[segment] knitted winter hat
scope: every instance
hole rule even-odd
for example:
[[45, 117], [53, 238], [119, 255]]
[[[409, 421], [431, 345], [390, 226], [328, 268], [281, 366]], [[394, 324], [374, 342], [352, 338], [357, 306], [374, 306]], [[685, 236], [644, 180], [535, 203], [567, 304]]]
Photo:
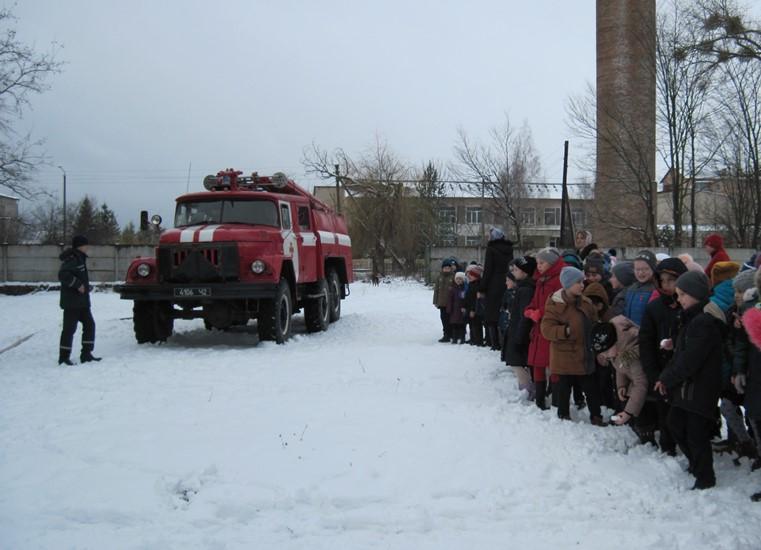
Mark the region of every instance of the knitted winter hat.
[[536, 269], [536, 260], [532, 257], [527, 255], [527, 256], [518, 257], [514, 262], [515, 267], [526, 273], [528, 275], [532, 277]]
[[641, 250], [634, 259], [634, 261], [642, 261], [647, 263], [653, 272], [655, 272], [658, 263], [656, 257], [654, 253], [648, 250]]
[[599, 283], [595, 282], [588, 285], [584, 290], [583, 294], [594, 301], [596, 300], [604, 304], [607, 308], [609, 305], [609, 301], [608, 294], [605, 288]]
[[656, 266], [656, 274], [661, 275], [659, 274], [665, 273], [669, 274], [677, 278], [687, 271], [687, 268], [684, 262], [678, 258], [669, 257], [663, 260]]
[[75, 235], [72, 239], [72, 248], [76, 249], [82, 246], [88, 245], [89, 241], [87, 237], [83, 235]]
[[704, 241], [703, 246], [709, 246], [717, 250], [724, 248], [724, 244], [722, 235], [716, 234], [711, 234], [706, 237]]
[[583, 268], [583, 264], [581, 259], [574, 250], [566, 250], [562, 252], [562, 258], [565, 263], [570, 266], [575, 267], [580, 270], [584, 269]]
[[733, 283], [733, 288], [735, 292], [743, 294], [749, 289], [754, 286], [754, 279], [756, 275], [756, 270], [747, 270], [740, 273], [734, 278]]
[[584, 280], [584, 275], [582, 271], [574, 267], [570, 266], [566, 266], [561, 270], [560, 277], [560, 281], [564, 289], [568, 289], [575, 284], [580, 282]]
[[467, 276], [467, 274], [472, 274], [478, 278], [481, 278], [483, 273], [483, 267], [479, 265], [475, 264], [470, 264], [467, 268], [465, 272]]
[[607, 351], [615, 345], [617, 340], [617, 335], [615, 326], [611, 323], [607, 322], [601, 322], [594, 325], [591, 332], [592, 348], [596, 353], [601, 353]]
[[548, 247], [541, 250], [536, 254], [536, 259], [540, 260], [553, 265], [560, 259], [560, 255], [557, 250], [558, 249]]
[[677, 288], [681, 290], [685, 293], [700, 301], [704, 301], [708, 299], [710, 295], [710, 285], [707, 277], [704, 272], [688, 271], [680, 276], [677, 280], [676, 284]]
[[633, 284], [636, 280], [634, 273], [633, 262], [618, 262], [612, 269], [612, 273], [618, 280], [622, 286], [627, 287]]
[[738, 273], [741, 265], [737, 262], [725, 261], [723, 262], [717, 262], [713, 267], [711, 271], [711, 282], [714, 286], [726, 280], [733, 279]]
[[502, 239], [505, 237], [504, 232], [500, 229], [496, 227], [492, 227], [489, 232], [489, 239], [490, 241]]
[[462, 280], [464, 282], [466, 279], [466, 274], [463, 272], [459, 271], [455, 274], [454, 279], [456, 281]]

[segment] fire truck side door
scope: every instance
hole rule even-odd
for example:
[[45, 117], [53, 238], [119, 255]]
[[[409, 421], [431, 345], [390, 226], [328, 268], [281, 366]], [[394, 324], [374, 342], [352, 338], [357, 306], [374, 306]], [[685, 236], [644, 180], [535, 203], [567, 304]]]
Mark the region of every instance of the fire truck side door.
[[319, 271], [317, 267], [317, 237], [314, 231], [309, 205], [296, 205], [297, 212], [296, 219], [295, 228], [298, 233], [298, 238], [300, 259], [299, 266], [300, 272], [299, 281], [303, 283], [316, 281], [319, 275]]

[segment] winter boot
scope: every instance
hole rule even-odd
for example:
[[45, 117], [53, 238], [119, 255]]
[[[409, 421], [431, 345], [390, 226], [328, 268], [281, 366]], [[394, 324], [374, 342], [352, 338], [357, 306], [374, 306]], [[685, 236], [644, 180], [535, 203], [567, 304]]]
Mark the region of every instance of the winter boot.
[[739, 458], [745, 457], [754, 460], [759, 459], [758, 454], [755, 446], [753, 441], [749, 440], [736, 445], [736, 451]]
[[444, 336], [437, 341], [440, 343], [446, 343], [450, 342], [450, 337], [446, 336]]
[[751, 471], [755, 471], [759, 469], [761, 469], [761, 458], [757, 458], [752, 462], [751, 467]]
[[558, 407], [559, 397], [559, 393], [552, 383], [550, 383], [549, 386], [548, 390], [550, 394], [551, 400], [551, 406], [556, 408]]
[[63, 365], [73, 366], [74, 364], [70, 359], [70, 350], [62, 347], [59, 351], [59, 355], [58, 364], [60, 365], [65, 364]]
[[706, 480], [704, 481], [696, 480], [691, 490], [702, 490], [711, 488], [716, 486], [715, 480]]
[[80, 358], [81, 363], [93, 362], [97, 362], [102, 360], [102, 358], [93, 356], [91, 352], [86, 352], [81, 355]]
[[753, 502], [761, 502], [761, 491], [754, 494], [750, 497]]
[[546, 386], [546, 382], [542, 381], [542, 382], [534, 382], [535, 390], [535, 402], [538, 408], [542, 410], [548, 410], [548, 407], [546, 405], [546, 393], [547, 389]]
[[592, 417], [590, 421], [592, 425], [600, 427], [606, 427], [609, 425], [608, 422], [605, 422], [602, 417], [594, 416], [596, 417]]

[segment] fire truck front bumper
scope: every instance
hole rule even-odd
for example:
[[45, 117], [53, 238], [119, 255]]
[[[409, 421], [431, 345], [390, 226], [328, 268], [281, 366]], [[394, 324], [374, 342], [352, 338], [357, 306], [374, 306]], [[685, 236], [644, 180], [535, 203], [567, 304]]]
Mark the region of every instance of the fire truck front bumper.
[[229, 283], [219, 284], [201, 283], [197, 284], [131, 284], [115, 285], [113, 290], [120, 295], [121, 299], [141, 301], [168, 301], [173, 302], [196, 301], [234, 300], [247, 299], [270, 299], [275, 297], [278, 285], [270, 283]]

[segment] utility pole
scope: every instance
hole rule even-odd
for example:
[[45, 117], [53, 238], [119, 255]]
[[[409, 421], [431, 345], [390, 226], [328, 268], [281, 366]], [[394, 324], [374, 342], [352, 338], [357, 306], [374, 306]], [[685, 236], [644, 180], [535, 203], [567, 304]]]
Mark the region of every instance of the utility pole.
[[568, 193], [567, 180], [568, 156], [569, 143], [567, 139], [564, 143], [564, 156], [563, 165], [562, 188], [561, 210], [560, 237], [559, 241], [560, 247], [574, 246], [573, 235], [573, 226]]
[[63, 228], [62, 235], [63, 245], [65, 248], [67, 242], [66, 238], [67, 228], [67, 203], [66, 180], [66, 172], [62, 166], [58, 165], [58, 168], [62, 171], [63, 177]]
[[341, 212], [341, 202], [340, 179], [340, 173], [339, 175], [340, 167], [338, 163], [334, 165], [335, 170], [336, 192], [336, 210], [339, 215]]

